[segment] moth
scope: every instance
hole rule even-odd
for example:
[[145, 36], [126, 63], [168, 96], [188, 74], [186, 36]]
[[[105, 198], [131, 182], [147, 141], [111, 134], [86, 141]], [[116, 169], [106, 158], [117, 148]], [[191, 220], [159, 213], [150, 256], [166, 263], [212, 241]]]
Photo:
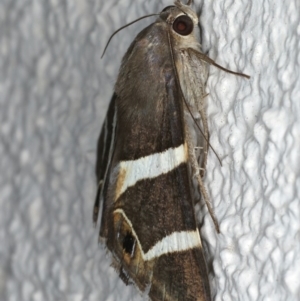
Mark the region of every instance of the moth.
[[210, 145], [207, 120], [204, 108], [206, 96], [205, 87], [208, 75], [208, 66], [212, 64], [228, 72], [247, 77], [247, 75], [230, 71], [218, 65], [201, 51], [199, 21], [196, 12], [192, 10], [190, 0], [186, 5], [176, 0], [174, 4], [163, 9], [155, 22], [141, 31], [134, 40], [123, 58], [115, 88], [98, 142], [96, 173], [99, 185], [93, 212], [93, 220], [95, 224], [100, 211], [101, 220], [99, 236], [105, 243], [113, 258], [113, 264], [126, 284], [132, 283], [152, 301], [189, 301], [212, 300], [206, 264], [196, 219], [194, 206], [200, 199], [200, 195], [204, 199], [218, 231], [218, 225], [213, 213], [202, 179], [206, 166], [208, 149]]

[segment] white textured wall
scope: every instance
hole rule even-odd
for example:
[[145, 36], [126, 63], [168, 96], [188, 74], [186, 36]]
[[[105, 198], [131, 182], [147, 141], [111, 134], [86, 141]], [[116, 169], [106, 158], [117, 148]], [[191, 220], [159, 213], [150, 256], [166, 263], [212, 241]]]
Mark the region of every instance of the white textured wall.
[[[97, 242], [97, 231], [92, 226], [91, 216], [96, 187], [94, 173], [96, 142], [111, 94], [121, 58], [135, 34], [152, 20], [145, 21], [126, 29], [113, 40], [104, 59], [100, 61], [100, 55], [109, 36], [115, 29], [144, 14], [158, 12], [171, 2], [148, 1], [86, 0], [67, 1], [51, 0], [1, 0], [0, 5], [0, 167], [0, 301], [84, 300], [111, 301], [141, 300], [133, 287], [125, 287], [109, 264], [108, 258]], [[275, 0], [219, 1], [205, 0], [202, 7], [203, 47], [217, 62], [234, 70], [240, 70], [252, 76], [249, 81], [225, 73], [212, 67], [208, 84], [208, 108], [211, 142], [222, 159], [223, 167], [219, 165], [215, 156], [210, 151], [206, 183], [222, 232], [217, 236], [209, 216], [205, 215], [202, 233], [211, 267], [211, 282], [215, 300], [287, 300], [291, 301], [300, 300], [300, 98], [300, 13], [300, 0], [281, 1]]]

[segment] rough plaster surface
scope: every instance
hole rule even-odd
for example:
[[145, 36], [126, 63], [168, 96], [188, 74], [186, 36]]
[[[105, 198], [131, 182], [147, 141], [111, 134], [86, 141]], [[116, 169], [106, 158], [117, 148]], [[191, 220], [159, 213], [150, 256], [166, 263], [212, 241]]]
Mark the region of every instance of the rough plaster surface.
[[[100, 55], [109, 36], [115, 29], [142, 15], [159, 11], [172, 2], [168, 1], [125, 1], [81, 0], [74, 1], [44, 0], [1, 0], [0, 5], [0, 138], [0, 165], [0, 301], [85, 300], [116, 301], [142, 300], [133, 287], [126, 287], [109, 265], [109, 258], [97, 243], [98, 229], [93, 229], [91, 216], [96, 187], [94, 172], [96, 142], [111, 94], [121, 58], [136, 33], [152, 21], [143, 21], [123, 31], [112, 42], [104, 59], [100, 61]], [[225, 73], [212, 67], [208, 84], [208, 114], [212, 144], [223, 161], [221, 165], [210, 151], [206, 182], [212, 203], [221, 226], [221, 234], [217, 235], [204, 206], [200, 211], [201, 231], [210, 268], [211, 285], [215, 300], [286, 300], [293, 301], [300, 300], [300, 161], [299, 157], [300, 147], [300, 54], [300, 0], [281, 1], [273, 0], [235, 1], [234, 0], [196, 2], [197, 9], [202, 8], [203, 48], [220, 64], [252, 75], [249, 81]]]

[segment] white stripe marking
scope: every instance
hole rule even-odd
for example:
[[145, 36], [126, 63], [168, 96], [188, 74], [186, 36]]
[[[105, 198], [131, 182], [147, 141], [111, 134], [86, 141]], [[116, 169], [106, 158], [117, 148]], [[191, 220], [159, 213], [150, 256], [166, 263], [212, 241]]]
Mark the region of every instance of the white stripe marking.
[[135, 231], [130, 221], [122, 209], [118, 209], [113, 212], [118, 213], [122, 215], [130, 227], [133, 235], [138, 243], [141, 254], [144, 261], [148, 261], [153, 259], [159, 257], [164, 254], [184, 251], [195, 248], [202, 248], [199, 232], [197, 228], [195, 231], [185, 231], [175, 232], [165, 237], [154, 245], [147, 253], [144, 253], [141, 244]]
[[145, 179], [149, 179], [154, 178], [162, 174], [168, 173], [177, 167], [182, 163], [186, 162], [188, 157], [187, 145], [185, 143], [175, 148], [170, 148], [163, 152], [157, 153], [134, 160], [126, 161], [121, 161], [116, 168], [116, 170], [119, 170], [119, 175], [118, 180], [120, 181], [120, 185], [117, 185], [115, 200], [117, 200], [121, 194], [125, 192], [127, 188], [133, 186], [140, 180]]
[[200, 238], [198, 230], [194, 231], [187, 231], [175, 232], [165, 237], [157, 243], [143, 256], [144, 260], [150, 260], [156, 257], [158, 257], [164, 254], [177, 252], [184, 251], [198, 247], [202, 247], [201, 246]]

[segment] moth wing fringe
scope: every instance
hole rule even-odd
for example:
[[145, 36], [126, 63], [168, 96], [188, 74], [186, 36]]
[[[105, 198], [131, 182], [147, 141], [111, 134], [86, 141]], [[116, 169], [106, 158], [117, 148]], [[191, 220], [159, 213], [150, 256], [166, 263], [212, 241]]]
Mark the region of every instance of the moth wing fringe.
[[149, 294], [151, 288], [151, 284], [147, 285], [145, 290], [143, 292], [136, 283], [129, 275], [123, 267], [122, 263], [118, 260], [117, 261], [117, 257], [113, 255], [111, 251], [107, 248], [106, 249], [106, 255], [110, 260], [110, 266], [115, 269], [120, 278], [125, 284], [126, 286], [133, 285], [136, 289], [144, 301], [151, 301]]

